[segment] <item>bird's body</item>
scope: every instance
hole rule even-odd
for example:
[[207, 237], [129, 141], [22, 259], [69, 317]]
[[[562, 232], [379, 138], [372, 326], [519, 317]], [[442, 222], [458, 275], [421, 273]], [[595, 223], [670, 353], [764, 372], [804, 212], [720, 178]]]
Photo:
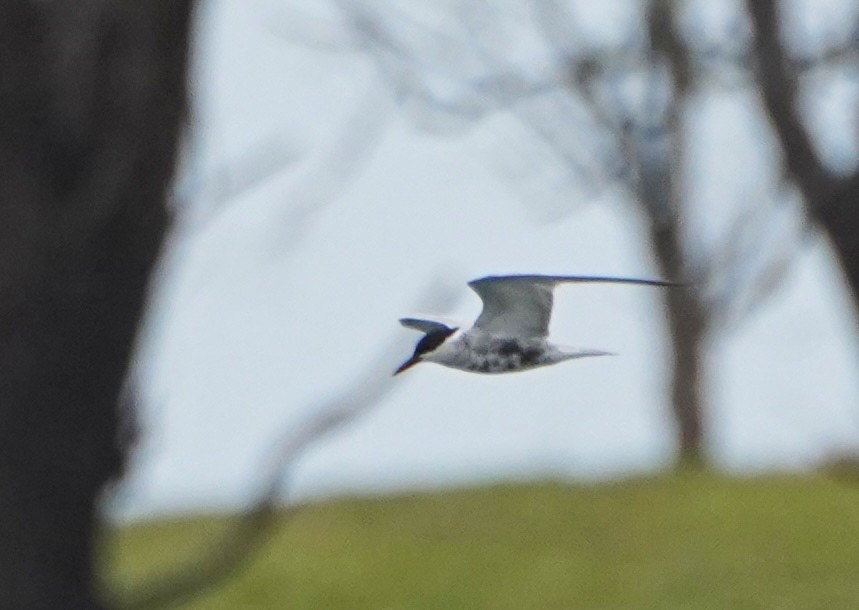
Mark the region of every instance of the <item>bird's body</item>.
[[508, 276], [490, 276], [471, 281], [469, 285], [483, 301], [483, 310], [471, 328], [465, 330], [453, 324], [424, 318], [403, 318], [399, 321], [405, 326], [426, 333], [417, 345], [413, 356], [397, 369], [397, 374], [420, 362], [431, 362], [466, 371], [491, 374], [522, 371], [554, 364], [571, 359], [611, 354], [603, 350], [565, 348], [555, 344], [547, 338], [553, 300], [553, 288], [560, 283], [588, 282], [634, 284], [656, 286], [671, 286], [675, 284], [666, 281], [587, 276], [512, 275]]
[[521, 371], [557, 363], [568, 359], [586, 356], [604, 355], [608, 353], [594, 350], [586, 351], [566, 351], [545, 339], [494, 335], [474, 328], [467, 331], [457, 330], [436, 349], [424, 355], [422, 360], [466, 371], [491, 374]]

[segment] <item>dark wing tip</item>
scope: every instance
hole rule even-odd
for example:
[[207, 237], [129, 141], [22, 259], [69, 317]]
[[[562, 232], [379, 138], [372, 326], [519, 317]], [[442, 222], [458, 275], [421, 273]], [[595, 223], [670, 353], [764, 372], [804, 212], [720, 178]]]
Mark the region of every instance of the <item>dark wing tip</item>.
[[509, 275], [491, 275], [473, 279], [466, 284], [473, 289], [485, 284], [520, 281], [528, 283], [553, 283], [557, 276], [552, 276], [533, 274], [513, 274]]
[[468, 286], [472, 288], [476, 288], [483, 284], [492, 283], [516, 281], [538, 284], [581, 283], [612, 283], [645, 285], [663, 287], [692, 287], [693, 283], [656, 279], [633, 278], [606, 276], [574, 276], [527, 274], [515, 274], [511, 275], [500, 275], [486, 276], [469, 281]]

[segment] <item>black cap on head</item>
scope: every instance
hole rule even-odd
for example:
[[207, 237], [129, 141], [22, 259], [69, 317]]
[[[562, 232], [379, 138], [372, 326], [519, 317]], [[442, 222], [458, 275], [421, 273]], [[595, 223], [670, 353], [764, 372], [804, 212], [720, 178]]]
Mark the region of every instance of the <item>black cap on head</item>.
[[457, 328], [439, 328], [428, 332], [419, 340], [412, 356], [397, 369], [394, 373], [394, 376], [410, 368], [421, 361], [421, 356], [438, 348]]

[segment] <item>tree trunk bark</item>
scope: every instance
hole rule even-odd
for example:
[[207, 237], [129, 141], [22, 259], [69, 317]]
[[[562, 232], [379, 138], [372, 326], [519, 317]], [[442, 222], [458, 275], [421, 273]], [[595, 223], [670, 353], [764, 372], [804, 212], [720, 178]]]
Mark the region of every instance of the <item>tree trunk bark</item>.
[[0, 349], [0, 607], [36, 609], [99, 608], [94, 558], [99, 496], [106, 482], [120, 473], [124, 452], [118, 440], [118, 401], [146, 294], [147, 283], [167, 225], [166, 201], [185, 104], [185, 76], [191, 1], [115, 2], [104, 0], [65, 2], [5, 1], [0, 28]]
[[[707, 315], [698, 293], [692, 289], [678, 288], [665, 291], [666, 314], [672, 353], [672, 360], [670, 384], [671, 408], [677, 432], [678, 449], [676, 462], [678, 467], [703, 465], [706, 461], [704, 449], [704, 398], [702, 378], [706, 369], [702, 360], [708, 335], [706, 328]], [[682, 264], [686, 257], [681, 253], [680, 228], [673, 222], [670, 227], [657, 223], [650, 223], [650, 240], [662, 277], [676, 280], [685, 278], [685, 270]]]
[[[639, 176], [638, 197], [649, 220], [649, 241], [662, 277], [675, 281], [688, 280], [688, 254], [684, 249], [684, 237], [681, 219], [684, 215], [681, 209], [685, 195], [682, 188], [682, 180], [686, 174], [685, 127], [682, 123], [682, 112], [691, 89], [692, 68], [689, 63], [689, 54], [676, 27], [676, 8], [672, 3], [657, 0], [647, 4], [647, 24], [652, 58], [655, 66], [662, 60], [668, 67], [673, 81], [660, 134], [640, 135], [637, 155]], [[677, 466], [700, 465], [704, 463], [704, 396], [701, 382], [709, 313], [698, 292], [692, 289], [672, 289], [665, 292], [666, 311], [672, 354], [670, 377], [671, 410], [677, 430]]]
[[834, 249], [846, 281], [850, 289], [855, 310], [859, 314], [859, 170], [849, 178], [838, 183], [835, 195], [823, 201], [821, 205], [810, 205], [810, 212], [819, 225], [824, 228]]
[[850, 176], [840, 177], [824, 165], [802, 120], [798, 107], [796, 77], [788, 71], [786, 51], [781, 36], [781, 3], [777, 0], [745, 0], [752, 27], [753, 42], [758, 60], [757, 78], [764, 109], [780, 143], [786, 169], [802, 194], [809, 214], [828, 234], [851, 293], [855, 311], [859, 312], [859, 196], [859, 169], [855, 169]]
[[[707, 336], [708, 313], [699, 293], [691, 288], [671, 288], [664, 291], [671, 352], [670, 382], [671, 410], [677, 430], [678, 449], [677, 466], [704, 464], [704, 396], [702, 392], [703, 358]], [[687, 280], [687, 256], [683, 249], [683, 239], [678, 210], [682, 200], [680, 184], [682, 148], [680, 144], [679, 131], [676, 125], [664, 135], [671, 144], [665, 147], [646, 138], [638, 142], [636, 155], [639, 175], [637, 197], [648, 218], [648, 237], [661, 277], [675, 281]]]
[[678, 447], [677, 466], [700, 466], [706, 462], [704, 447], [704, 394], [702, 384], [702, 379], [705, 368], [702, 361], [707, 335], [704, 329], [704, 316], [698, 298], [687, 290], [680, 290], [666, 295], [668, 307], [668, 322], [673, 350], [673, 371], [671, 393], [671, 403], [677, 428]]

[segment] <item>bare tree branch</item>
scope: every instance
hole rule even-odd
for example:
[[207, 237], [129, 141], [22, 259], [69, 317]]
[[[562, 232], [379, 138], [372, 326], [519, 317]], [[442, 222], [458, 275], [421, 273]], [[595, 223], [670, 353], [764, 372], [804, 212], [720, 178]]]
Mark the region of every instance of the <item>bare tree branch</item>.
[[[685, 417], [683, 403], [695, 410], [698, 360], [709, 334], [736, 322], [756, 309], [773, 290], [793, 259], [789, 252], [768, 248], [766, 257], [752, 247], [764, 224], [748, 226], [714, 246], [698, 243], [688, 234], [689, 164], [689, 104], [698, 102], [696, 95], [719, 74], [719, 86], [753, 86], [749, 63], [768, 76], [773, 89], [763, 97], [780, 105], [788, 122], [786, 150], [799, 143], [784, 163], [792, 177], [811, 160], [813, 191], [832, 186], [796, 113], [792, 79], [808, 67], [798, 57], [791, 57], [774, 34], [761, 42], [738, 12], [731, 24], [742, 29], [740, 39], [727, 37], [729, 26], [719, 40], [701, 43], [680, 23], [682, 8], [670, 0], [651, 0], [639, 6], [644, 17], [630, 25], [624, 42], [603, 46], [589, 41], [566, 2], [549, 0], [530, 7], [526, 26], [536, 28], [541, 51], [529, 67], [500, 41], [509, 24], [501, 10], [494, 6], [457, 5], [432, 16], [447, 20], [445, 28], [399, 10], [381, 12], [372, 3], [339, 1], [340, 6], [366, 50], [396, 94], [401, 107], [431, 116], [422, 126], [438, 131], [441, 120], [458, 121], [458, 127], [469, 127], [493, 112], [504, 112], [523, 127], [538, 151], [564, 169], [541, 174], [552, 180], [566, 179], [568, 191], [580, 184], [593, 193], [612, 184], [626, 189], [646, 214], [649, 245], [664, 277], [712, 281], [702, 292], [686, 291], [668, 294], [669, 326], [675, 349], [675, 369], [685, 380], [675, 382], [673, 401], [678, 419]], [[687, 440], [701, 435], [693, 416], [683, 423]], [[848, 179], [845, 190], [831, 190], [848, 201], [858, 186]], [[771, 0], [747, 0], [760, 11], [775, 10]], [[546, 163], [524, 154], [523, 162], [544, 168]], [[779, 70], [771, 76], [774, 53]], [[841, 54], [834, 54], [826, 60], [840, 61]], [[730, 269], [713, 269], [718, 264], [729, 264]]]
[[[380, 354], [353, 383], [347, 386], [334, 398], [324, 401], [314, 409], [314, 415], [296, 432], [291, 425], [273, 445], [265, 464], [259, 469], [263, 474], [256, 500], [238, 518], [238, 522], [204, 553], [190, 564], [167, 574], [158, 575], [129, 591], [115, 593], [114, 606], [125, 610], [161, 609], [173, 607], [186, 602], [219, 585], [227, 578], [247, 568], [256, 553], [271, 536], [274, 527], [283, 523], [300, 508], [283, 502], [291, 472], [296, 463], [323, 438], [354, 422], [367, 413], [396, 386], [392, 373], [402, 356], [402, 339], [396, 338], [390, 341]], [[439, 278], [430, 284], [418, 302], [432, 310], [441, 311], [449, 309], [461, 295], [461, 288]]]
[[[259, 248], [267, 258], [281, 260], [295, 253], [309, 233], [313, 221], [330, 206], [334, 204], [372, 158], [372, 151], [379, 141], [391, 117], [389, 93], [376, 82], [371, 82], [367, 87], [364, 97], [339, 128], [321, 156], [289, 186], [280, 198], [282, 203], [259, 240]], [[220, 165], [212, 173], [195, 172], [178, 190], [180, 213], [173, 229], [173, 239], [168, 239], [159, 265], [166, 266], [184, 248], [183, 234], [203, 231], [234, 206], [235, 199], [284, 169], [297, 158], [297, 152], [286, 144], [283, 136], [273, 136], [247, 151], [245, 155]], [[215, 271], [206, 267], [193, 281], [198, 284], [208, 280]], [[158, 308], [158, 285], [155, 285], [154, 302], [150, 309]], [[272, 154], [274, 159], [261, 159], [266, 152]], [[202, 197], [204, 202], [191, 201], [193, 197]], [[215, 265], [219, 259], [214, 258], [208, 264]]]
[[326, 149], [326, 153], [281, 197], [285, 203], [280, 219], [273, 224], [275, 233], [269, 241], [278, 255], [283, 256], [285, 252], [294, 252], [301, 243], [309, 223], [337, 199], [352, 183], [371, 160], [373, 151], [381, 138], [392, 117], [390, 95], [378, 82], [371, 81], [359, 102]]
[[831, 195], [832, 177], [822, 163], [810, 137], [801, 121], [797, 106], [797, 87], [787, 68], [787, 58], [779, 33], [781, 21], [779, 0], [745, 0], [753, 25], [753, 43], [758, 61], [757, 68], [758, 83], [764, 104], [781, 145], [787, 170], [794, 179], [810, 206], [822, 206]]
[[[729, 225], [707, 264], [703, 282], [706, 305], [712, 319], [712, 326], [723, 331], [733, 330], [760, 308], [776, 290], [790, 269], [801, 247], [813, 234], [807, 215], [791, 209], [790, 201], [795, 190], [783, 181], [780, 189], [768, 197], [761, 197], [756, 204], [746, 206], [737, 214]], [[786, 218], [793, 219], [793, 222], [784, 222]]]
[[[244, 568], [247, 562], [264, 543], [275, 524], [281, 523], [296, 508], [280, 505], [285, 488], [284, 478], [295, 463], [317, 440], [351, 422], [381, 400], [392, 388], [391, 373], [399, 357], [392, 357], [392, 351], [402, 343], [398, 341], [392, 343], [354, 384], [346, 388], [339, 396], [320, 405], [315, 415], [296, 433], [289, 429], [273, 446], [269, 464], [261, 469], [265, 474], [257, 498], [232, 527], [201, 557], [175, 573], [158, 576], [134, 590], [117, 595], [116, 607], [132, 609], [174, 607], [215, 586], [229, 576]], [[279, 256], [295, 253], [313, 218], [334, 201], [370, 158], [371, 152], [390, 116], [386, 110], [387, 94], [374, 83], [369, 87], [365, 97], [339, 132], [328, 153], [283, 197], [290, 205], [274, 239], [281, 246], [278, 250]], [[274, 139], [269, 143], [281, 153], [275, 160], [257, 167], [258, 156], [266, 147], [253, 150], [248, 156], [223, 166], [222, 170], [196, 186], [192, 182], [188, 194], [206, 194], [221, 202], [228, 200], [279, 170], [292, 158], [280, 139]], [[436, 281], [423, 300], [433, 299], [432, 307], [442, 310], [450, 306], [453, 298], [451, 285]], [[222, 202], [208, 212], [193, 218], [190, 225], [199, 229], [224, 210]], [[286, 515], [279, 515], [278, 510], [286, 510]]]
[[[185, 152], [193, 158], [188, 161], [189, 168], [185, 173], [184, 180], [177, 186], [174, 198], [174, 208], [183, 227], [195, 231], [201, 231], [230, 209], [230, 204], [239, 201], [244, 194], [265, 182], [298, 161], [302, 154], [284, 133], [276, 133], [258, 141], [233, 158], [220, 162], [210, 169], [203, 168], [202, 151], [195, 150], [192, 143], [187, 145], [192, 149]], [[193, 142], [193, 136], [186, 136], [186, 143]]]
[[781, 147], [786, 168], [802, 194], [808, 211], [827, 231], [834, 245], [855, 300], [859, 302], [859, 223], [855, 222], [856, 201], [859, 196], [859, 167], [850, 175], [841, 178], [823, 164], [801, 119], [798, 105], [797, 84], [788, 72], [785, 48], [780, 36], [781, 14], [779, 0], [745, 0], [753, 26], [753, 39], [758, 58], [757, 79], [764, 105]]

